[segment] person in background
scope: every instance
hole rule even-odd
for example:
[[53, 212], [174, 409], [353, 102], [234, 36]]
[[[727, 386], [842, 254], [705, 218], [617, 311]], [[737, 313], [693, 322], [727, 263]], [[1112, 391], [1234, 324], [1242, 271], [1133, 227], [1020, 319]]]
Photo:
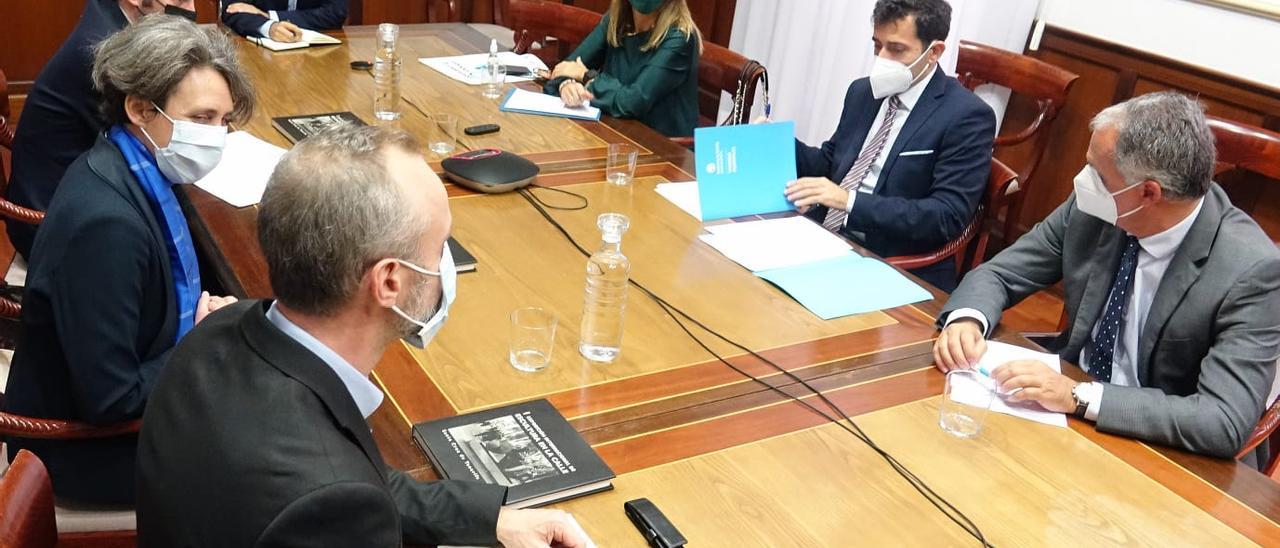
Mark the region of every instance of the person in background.
[[612, 0], [609, 9], [600, 22], [567, 59], [554, 67], [544, 88], [545, 93], [561, 96], [566, 106], [576, 107], [588, 102], [610, 116], [637, 119], [666, 136], [690, 136], [698, 123], [697, 78], [702, 39], [685, 0]]
[[[6, 198], [17, 205], [46, 212], [57, 186], [68, 166], [80, 155], [93, 146], [98, 134], [105, 128], [98, 112], [102, 97], [90, 80], [93, 62], [92, 47], [103, 39], [148, 14], [165, 12], [195, 20], [195, 0], [88, 0], [76, 27], [41, 71], [25, 101], [14, 138], [11, 171]], [[39, 226], [16, 222], [6, 222], [6, 231], [15, 250], [27, 260]]]
[[341, 28], [347, 17], [347, 0], [251, 0], [240, 2], [220, 1], [224, 6], [220, 14], [223, 23], [240, 35], [247, 37], [262, 37], [281, 42], [296, 42], [302, 39], [302, 29], [325, 30]]
[[[1174, 92], [1143, 95], [1103, 110], [1093, 119], [1086, 165], [1074, 180], [1075, 192], [1047, 218], [1005, 250], [967, 275], [938, 316], [942, 331], [934, 347], [935, 363], [942, 371], [972, 367], [985, 351], [985, 338], [999, 322], [1003, 311], [1035, 292], [1062, 281], [1069, 326], [1049, 348], [1093, 375], [1095, 382], [1077, 382], [1037, 362], [1015, 361], [997, 366], [990, 374], [1012, 401], [1034, 401], [1050, 411], [1065, 412], [1096, 423], [1098, 431], [1141, 439], [1219, 458], [1232, 458], [1243, 444], [1263, 412], [1280, 352], [1280, 252], [1250, 216], [1232, 205], [1224, 190], [1211, 180], [1215, 164], [1214, 138], [1199, 102]], [[1265, 444], [1244, 459], [1253, 465], [1265, 461]]]
[[[10, 413], [41, 418], [75, 420], [100, 425], [140, 419], [155, 382], [175, 343], [209, 312], [235, 300], [203, 294], [192, 237], [172, 186], [198, 181], [219, 162], [228, 123], [248, 120], [254, 108], [254, 92], [236, 57], [234, 44], [218, 29], [201, 29], [185, 18], [153, 14], [103, 40], [96, 48], [91, 80], [103, 98], [101, 108], [109, 128], [67, 170], [34, 243], [21, 317], [23, 327], [13, 359], [2, 408]], [[36, 454], [48, 468], [55, 494], [78, 502], [128, 504], [134, 500], [136, 434], [72, 441], [7, 438], [10, 456], [25, 448]]]
[[[996, 127], [993, 109], [938, 67], [951, 24], [951, 7], [943, 0], [878, 0], [873, 11], [873, 42], [876, 55], [871, 75], [854, 81], [849, 87], [839, 125], [830, 139], [817, 148], [795, 141], [798, 179], [786, 186], [785, 196], [802, 212], [829, 230], [859, 242], [875, 254], [887, 257], [925, 253], [939, 248], [959, 235], [972, 218], [988, 183]], [[912, 272], [941, 290], [950, 291], [956, 284], [956, 260], [952, 258]]]
[[369, 376], [388, 346], [403, 338], [418, 347], [428, 344], [447, 318], [456, 291], [456, 271], [446, 241], [452, 225], [445, 188], [422, 156], [423, 147], [402, 129], [344, 124], [300, 142], [284, 156], [269, 180], [258, 211], [258, 235], [276, 301], [242, 301], [214, 314], [179, 345], [160, 379], [145, 414], [139, 445], [137, 518], [140, 546], [345, 546], [394, 547], [403, 544], [502, 545], [508, 548], [585, 548], [587, 540], [568, 515], [558, 510], [505, 509], [506, 486], [451, 480], [420, 482], [384, 463], [367, 421], [385, 397]]

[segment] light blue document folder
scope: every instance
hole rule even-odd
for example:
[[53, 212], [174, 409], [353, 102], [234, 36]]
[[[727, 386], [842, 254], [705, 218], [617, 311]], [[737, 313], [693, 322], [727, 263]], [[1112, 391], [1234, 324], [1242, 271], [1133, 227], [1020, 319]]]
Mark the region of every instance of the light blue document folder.
[[815, 314], [825, 320], [849, 315], [893, 308], [930, 299], [930, 293], [882, 261], [851, 254], [845, 256], [792, 267], [757, 272], [756, 275], [775, 284]]
[[784, 194], [786, 184], [796, 179], [795, 136], [794, 121], [777, 123], [695, 128], [695, 156], [702, 220], [710, 220], [793, 210], [793, 205], [786, 201]]

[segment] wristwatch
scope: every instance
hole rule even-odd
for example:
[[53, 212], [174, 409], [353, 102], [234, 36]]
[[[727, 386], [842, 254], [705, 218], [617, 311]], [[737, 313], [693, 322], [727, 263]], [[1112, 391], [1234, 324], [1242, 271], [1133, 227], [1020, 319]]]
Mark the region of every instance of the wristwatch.
[[1091, 402], [1081, 396], [1084, 391], [1087, 383], [1078, 382], [1072, 389], [1071, 392], [1072, 398], [1075, 405], [1074, 415], [1078, 417], [1083, 418]]
[[590, 81], [594, 79], [599, 75], [599, 71], [594, 69], [589, 69], [584, 75], [581, 81], [584, 85], [588, 84]]

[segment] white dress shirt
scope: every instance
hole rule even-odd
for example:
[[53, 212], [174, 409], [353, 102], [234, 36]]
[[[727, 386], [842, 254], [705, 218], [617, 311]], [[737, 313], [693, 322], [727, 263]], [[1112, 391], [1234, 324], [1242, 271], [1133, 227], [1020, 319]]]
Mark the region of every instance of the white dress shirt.
[[284, 316], [277, 308], [276, 303], [272, 303], [266, 315], [269, 321], [287, 335], [312, 352], [333, 370], [346, 388], [354, 401], [362, 416], [367, 419], [382, 403], [384, 395], [378, 387], [352, 365], [323, 343]]
[[[262, 25], [259, 29], [259, 34], [264, 38], [270, 38], [270, 29], [273, 23], [280, 21], [276, 10], [270, 10], [267, 12], [269, 20]], [[297, 9], [297, 0], [289, 0], [287, 11], [292, 11]]]
[[[1139, 249], [1133, 285], [1126, 308], [1124, 322], [1119, 328], [1118, 345], [1113, 352], [1111, 384], [1136, 387], [1140, 385], [1137, 369], [1137, 359], [1139, 340], [1157, 289], [1177, 250], [1185, 239], [1201, 210], [1203, 203], [1203, 197], [1190, 214], [1173, 226], [1160, 233], [1138, 239]], [[1105, 384], [1097, 382], [1082, 385], [1082, 395], [1089, 403], [1084, 419], [1097, 420]], [[979, 310], [965, 308], [952, 311], [943, 326], [963, 318], [974, 318], [981, 323], [984, 335], [989, 334], [989, 322]], [[1092, 344], [1085, 344], [1080, 356], [1079, 366], [1088, 372]], [[1101, 321], [1101, 316], [1092, 328], [1090, 340], [1096, 337]]]
[[[846, 207], [847, 213], [852, 211], [858, 192], [872, 194], [885, 164], [886, 160], [909, 116], [928, 84], [934, 76], [937, 69], [936, 64], [926, 75], [907, 90], [897, 95], [902, 104], [895, 116], [886, 141], [879, 155], [873, 162], [867, 175], [863, 180], [857, 192], [850, 192]], [[879, 109], [859, 150], [859, 156], [874, 137], [882, 124], [885, 117], [890, 98], [886, 97], [881, 103]]]

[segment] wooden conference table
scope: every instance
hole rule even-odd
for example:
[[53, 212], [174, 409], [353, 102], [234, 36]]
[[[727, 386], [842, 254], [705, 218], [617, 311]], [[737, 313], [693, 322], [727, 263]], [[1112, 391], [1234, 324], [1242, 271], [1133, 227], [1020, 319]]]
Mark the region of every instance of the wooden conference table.
[[[622, 502], [643, 496], [655, 501], [695, 546], [957, 545], [977, 542], [931, 506], [867, 447], [824, 419], [726, 368], [686, 336], [658, 306], [633, 289], [629, 299], [622, 356], [611, 365], [592, 365], [576, 354], [585, 259], [519, 195], [477, 195], [449, 185], [455, 237], [479, 259], [478, 271], [459, 276], [459, 296], [446, 327], [425, 352], [393, 344], [372, 376], [388, 397], [369, 421], [387, 462], [426, 480], [436, 476], [408, 435], [412, 423], [545, 396], [562, 412], [618, 474], [613, 491], [563, 503], [601, 546], [644, 546], [622, 511]], [[712, 328], [760, 352], [826, 392], [877, 442], [974, 521], [995, 545], [1091, 544], [1238, 545], [1280, 543], [1280, 489], [1264, 476], [1238, 463], [1210, 459], [1097, 433], [1090, 424], [1072, 420], [1064, 430], [992, 414], [979, 438], [963, 441], [944, 434], [936, 424], [943, 377], [930, 365], [934, 318], [943, 297], [916, 305], [822, 322], [793, 300], [698, 241], [701, 224], [652, 191], [659, 182], [692, 180], [692, 154], [636, 122], [607, 119], [600, 123], [500, 113], [495, 101], [416, 62], [415, 58], [485, 51], [486, 39], [463, 24], [402, 26], [404, 65], [402, 127], [424, 139], [432, 127], [428, 112], [456, 113], [460, 127], [498, 121], [501, 133], [460, 139], [463, 147], [499, 147], [525, 155], [542, 166], [539, 184], [573, 190], [592, 199], [587, 210], [551, 212], [578, 241], [596, 247], [606, 144], [627, 141], [642, 148], [633, 197], [632, 226], [622, 244], [633, 265], [633, 277]], [[368, 73], [350, 70], [348, 62], [373, 55], [373, 27], [350, 27], [342, 45], [275, 53], [241, 41], [241, 57], [257, 84], [260, 108], [245, 130], [284, 147], [290, 144], [270, 125], [270, 117], [348, 110], [372, 122], [373, 81]], [[271, 293], [255, 232], [256, 208], [235, 209], [198, 189], [187, 186], [192, 227], [219, 280], [238, 297], [267, 298]], [[521, 373], [507, 364], [508, 314], [522, 305], [550, 308], [560, 318], [552, 366], [536, 374]], [[808, 400], [817, 399], [764, 364], [717, 340], [710, 345], [738, 366]], [[549, 203], [565, 197], [540, 190]], [[440, 156], [427, 153], [437, 170]]]

